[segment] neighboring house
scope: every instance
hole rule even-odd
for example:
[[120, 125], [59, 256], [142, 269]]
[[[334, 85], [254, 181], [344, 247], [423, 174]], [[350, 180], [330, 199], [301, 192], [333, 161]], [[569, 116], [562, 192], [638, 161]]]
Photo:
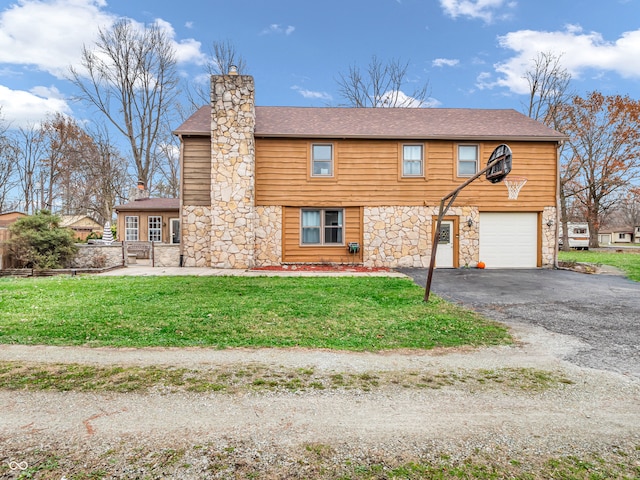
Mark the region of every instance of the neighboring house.
[[92, 233], [102, 233], [104, 226], [100, 224], [90, 217], [81, 215], [60, 215], [61, 222], [59, 226], [68, 228], [72, 230], [77, 238], [83, 241]]
[[180, 243], [179, 199], [163, 198], [139, 198], [128, 203], [116, 206], [115, 210], [117, 214], [117, 241], [138, 242], [154, 242], [172, 244]]
[[566, 137], [513, 110], [254, 107], [254, 79], [246, 75], [212, 76], [212, 104], [198, 110], [174, 132], [181, 139], [181, 188], [182, 256], [186, 266], [226, 268], [247, 268], [295, 263], [353, 262], [373, 267], [424, 267], [429, 265], [433, 228], [440, 200], [484, 167], [493, 149], [506, 142], [513, 152], [513, 175], [529, 179], [516, 200], [508, 200], [505, 184], [493, 184], [482, 177], [461, 191], [445, 217], [437, 256], [437, 267], [473, 266], [482, 259], [488, 268], [552, 267], [555, 263], [557, 243], [556, 230], [558, 179], [558, 146]]
[[0, 213], [0, 269], [7, 268], [12, 268], [14, 265], [11, 257], [4, 243], [10, 239], [10, 232], [9, 228], [16, 220], [28, 216], [21, 212], [12, 212]]
[[601, 245], [612, 244], [612, 245], [619, 244], [627, 244], [640, 243], [640, 226], [633, 227], [627, 226], [619, 226], [610, 228], [602, 229], [598, 231], [599, 242]]

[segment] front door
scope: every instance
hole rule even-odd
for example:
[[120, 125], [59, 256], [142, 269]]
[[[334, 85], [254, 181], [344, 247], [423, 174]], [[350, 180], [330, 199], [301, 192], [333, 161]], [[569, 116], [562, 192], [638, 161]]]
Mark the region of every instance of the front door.
[[453, 242], [454, 236], [454, 222], [449, 220], [443, 220], [441, 223], [440, 236], [436, 253], [436, 268], [454, 268], [454, 246]]

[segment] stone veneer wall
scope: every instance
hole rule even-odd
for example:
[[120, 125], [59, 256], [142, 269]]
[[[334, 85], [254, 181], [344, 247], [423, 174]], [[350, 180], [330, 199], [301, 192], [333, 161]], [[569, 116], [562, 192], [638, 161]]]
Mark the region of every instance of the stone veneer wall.
[[[542, 267], [551, 268], [556, 267], [557, 249], [558, 244], [557, 239], [558, 220], [556, 207], [545, 207], [542, 214]], [[551, 226], [546, 225], [551, 222]]]
[[257, 206], [256, 211], [257, 219], [255, 229], [255, 237], [256, 241], [255, 248], [255, 266], [260, 267], [279, 265], [282, 263], [282, 244], [283, 240], [282, 223], [282, 214], [283, 208], [280, 206]]
[[250, 268], [254, 265], [255, 251], [255, 152], [254, 131], [255, 123], [254, 82], [252, 76], [238, 75], [221, 75], [212, 77], [212, 137], [211, 218], [210, 248], [211, 256], [210, 266], [217, 268]]
[[176, 244], [154, 244], [153, 254], [154, 253], [153, 265], [156, 267], [179, 267], [180, 246]]
[[[385, 207], [364, 207], [364, 227], [363, 264], [369, 267], [429, 267], [431, 252], [431, 234], [433, 226], [432, 218], [438, 211], [437, 207], [409, 206], [389, 206]], [[461, 266], [477, 264], [479, 254], [478, 209], [473, 207], [453, 207], [447, 212], [447, 216], [460, 216], [459, 229], [459, 251]], [[473, 220], [473, 226], [469, 227], [466, 222], [469, 217]]]
[[212, 213], [211, 208], [203, 206], [188, 206], [186, 205], [182, 207], [182, 232], [181, 237], [184, 261], [184, 266], [193, 267], [207, 267], [211, 266], [210, 238]]
[[123, 265], [123, 255], [122, 244], [118, 242], [111, 245], [87, 244], [76, 244], [78, 251], [71, 263], [71, 268], [109, 268]]

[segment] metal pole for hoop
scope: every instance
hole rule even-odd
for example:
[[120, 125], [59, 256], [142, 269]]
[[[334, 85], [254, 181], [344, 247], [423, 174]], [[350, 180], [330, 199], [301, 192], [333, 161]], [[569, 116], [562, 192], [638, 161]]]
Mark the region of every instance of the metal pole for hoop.
[[[488, 164], [484, 169], [477, 173], [447, 195], [441, 199], [439, 209], [435, 230], [432, 234], [433, 241], [429, 268], [425, 287], [424, 302], [428, 302], [429, 300], [432, 279], [435, 266], [437, 247], [440, 237], [440, 231], [442, 219], [462, 189], [463, 189], [479, 177], [484, 174], [498, 163], [504, 160], [504, 156], [500, 156]], [[450, 201], [445, 206], [446, 200]]]

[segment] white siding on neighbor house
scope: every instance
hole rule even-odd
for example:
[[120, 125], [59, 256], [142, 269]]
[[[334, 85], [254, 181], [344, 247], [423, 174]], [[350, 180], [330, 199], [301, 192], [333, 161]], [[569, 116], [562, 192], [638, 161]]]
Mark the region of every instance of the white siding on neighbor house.
[[534, 212], [521, 213], [517, 212], [481, 212], [479, 224], [479, 259], [486, 264], [486, 268], [536, 268], [538, 255], [538, 214]]

